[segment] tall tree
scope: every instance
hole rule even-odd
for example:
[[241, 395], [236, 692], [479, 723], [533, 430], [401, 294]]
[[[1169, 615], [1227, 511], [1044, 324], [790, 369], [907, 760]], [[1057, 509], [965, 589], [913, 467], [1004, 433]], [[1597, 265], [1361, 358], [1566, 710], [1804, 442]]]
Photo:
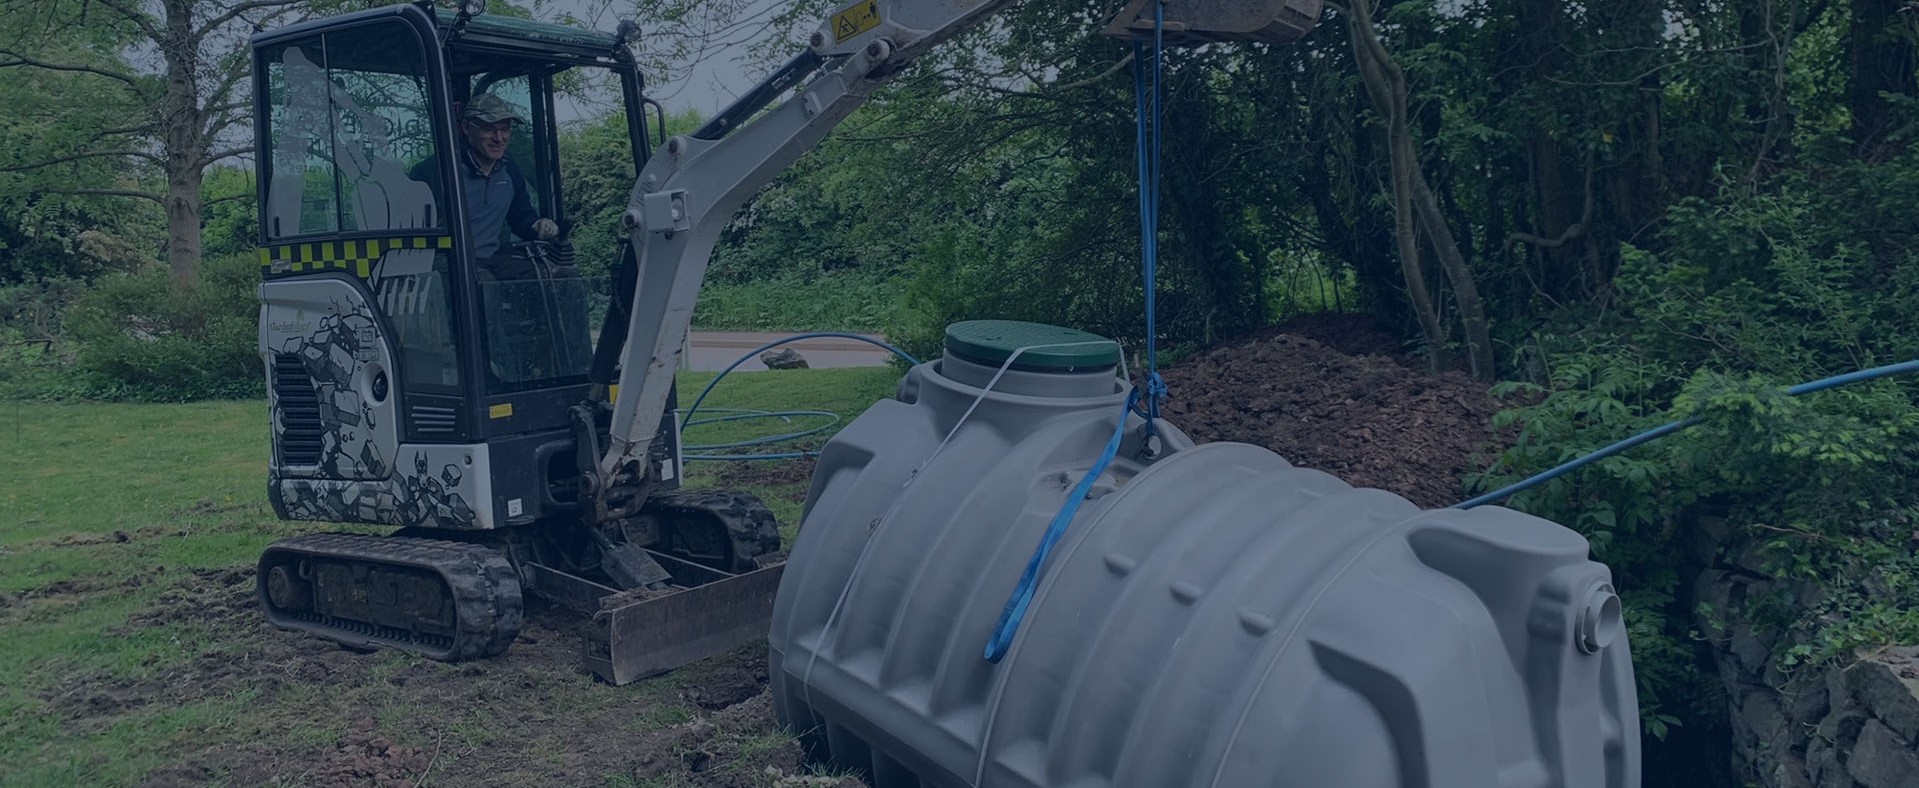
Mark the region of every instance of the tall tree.
[[1495, 373], [1489, 325], [1474, 276], [1425, 175], [1409, 123], [1407, 76], [1384, 46], [1374, 19], [1370, 0], [1353, 0], [1347, 16], [1356, 59], [1373, 105], [1386, 121], [1399, 252], [1409, 291], [1427, 337], [1433, 365], [1441, 364], [1441, 335], [1435, 307], [1429, 300], [1419, 262], [1418, 242], [1422, 237], [1433, 247], [1453, 292], [1465, 333], [1473, 376], [1488, 381]]
[[[0, 153], [0, 172], [39, 174], [37, 189], [49, 193], [90, 194], [150, 201], [162, 207], [167, 221], [167, 261], [176, 281], [185, 287], [196, 284], [196, 265], [201, 254], [202, 182], [209, 165], [252, 153], [251, 139], [241, 139], [250, 110], [245, 39], [251, 29], [283, 22], [308, 4], [299, 0], [0, 0], [0, 17], [8, 20], [0, 30], [0, 74], [68, 74], [92, 81], [97, 88], [89, 94], [117, 109], [120, 117], [81, 134], [66, 135]], [[123, 174], [103, 183], [96, 177], [72, 180], [59, 177], [100, 162], [116, 163]], [[144, 167], [157, 172], [157, 178], [126, 177], [125, 172]]]
[[[49, 193], [45, 187], [118, 186], [135, 182], [115, 162], [95, 158], [29, 172], [0, 174], [0, 284], [50, 278], [90, 278], [107, 270], [135, 267], [150, 262], [161, 249], [158, 205], [129, 205], [91, 196]], [[91, 76], [64, 72], [13, 73], [0, 81], [0, 150], [15, 156], [48, 156], [72, 140], [91, 138], [102, 130], [121, 124], [123, 110], [111, 96], [102, 96]], [[0, 20], [0, 29], [20, 20]]]

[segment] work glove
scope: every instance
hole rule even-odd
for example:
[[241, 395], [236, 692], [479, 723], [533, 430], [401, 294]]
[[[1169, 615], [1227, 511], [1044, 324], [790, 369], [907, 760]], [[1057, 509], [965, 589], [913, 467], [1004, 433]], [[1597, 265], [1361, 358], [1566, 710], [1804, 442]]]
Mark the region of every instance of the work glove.
[[558, 235], [558, 226], [553, 220], [545, 218], [540, 218], [533, 224], [533, 228], [539, 240], [545, 241], [550, 240]]

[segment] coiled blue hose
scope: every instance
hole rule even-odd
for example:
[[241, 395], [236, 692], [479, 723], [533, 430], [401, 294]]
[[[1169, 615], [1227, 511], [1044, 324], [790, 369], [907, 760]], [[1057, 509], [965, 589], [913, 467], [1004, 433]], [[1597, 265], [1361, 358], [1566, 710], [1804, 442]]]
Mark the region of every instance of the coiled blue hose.
[[[809, 410], [779, 411], [745, 411], [737, 409], [709, 409], [710, 412], [728, 412], [736, 415], [694, 422], [693, 416], [716, 385], [735, 369], [763, 352], [789, 343], [816, 338], [840, 338], [857, 340], [880, 347], [916, 366], [920, 363], [916, 358], [893, 345], [861, 335], [841, 332], [809, 332], [786, 337], [751, 350], [732, 362], [711, 380], [682, 415], [681, 430], [704, 424], [762, 418], [790, 419], [796, 416], [826, 416], [833, 420], [811, 430], [753, 439], [726, 444], [684, 446], [682, 450], [712, 451], [782, 442], [819, 433], [838, 423], [839, 415], [825, 411]], [[756, 454], [683, 454], [681, 460], [734, 461], [789, 459], [814, 456], [814, 452], [800, 451]]]

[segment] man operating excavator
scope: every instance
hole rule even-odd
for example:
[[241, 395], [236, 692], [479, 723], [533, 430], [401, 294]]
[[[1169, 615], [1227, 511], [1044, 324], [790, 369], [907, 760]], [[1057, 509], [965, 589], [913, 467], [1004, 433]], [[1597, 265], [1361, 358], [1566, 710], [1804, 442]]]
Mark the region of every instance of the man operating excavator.
[[[506, 151], [516, 127], [528, 122], [511, 104], [492, 94], [480, 93], [467, 103], [457, 129], [466, 142], [458, 156], [459, 181], [465, 197], [474, 260], [479, 261], [482, 270], [503, 281], [530, 279], [536, 276], [530, 261], [501, 253], [504, 230], [509, 227], [516, 236], [528, 240], [553, 240], [559, 233], [555, 221], [538, 215], [531, 203], [525, 176]], [[409, 177], [437, 186], [439, 167], [436, 157], [429, 157], [413, 167]]]

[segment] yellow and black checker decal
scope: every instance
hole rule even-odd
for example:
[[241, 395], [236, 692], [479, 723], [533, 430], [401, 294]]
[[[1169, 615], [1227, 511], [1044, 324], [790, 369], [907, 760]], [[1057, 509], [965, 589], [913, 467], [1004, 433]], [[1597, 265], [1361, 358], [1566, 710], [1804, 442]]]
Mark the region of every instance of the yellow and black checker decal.
[[416, 236], [410, 237], [368, 239], [290, 244], [260, 248], [260, 259], [264, 275], [270, 277], [334, 270], [348, 271], [361, 278], [369, 276], [372, 265], [387, 251], [406, 249], [450, 249], [452, 242], [451, 236]]

